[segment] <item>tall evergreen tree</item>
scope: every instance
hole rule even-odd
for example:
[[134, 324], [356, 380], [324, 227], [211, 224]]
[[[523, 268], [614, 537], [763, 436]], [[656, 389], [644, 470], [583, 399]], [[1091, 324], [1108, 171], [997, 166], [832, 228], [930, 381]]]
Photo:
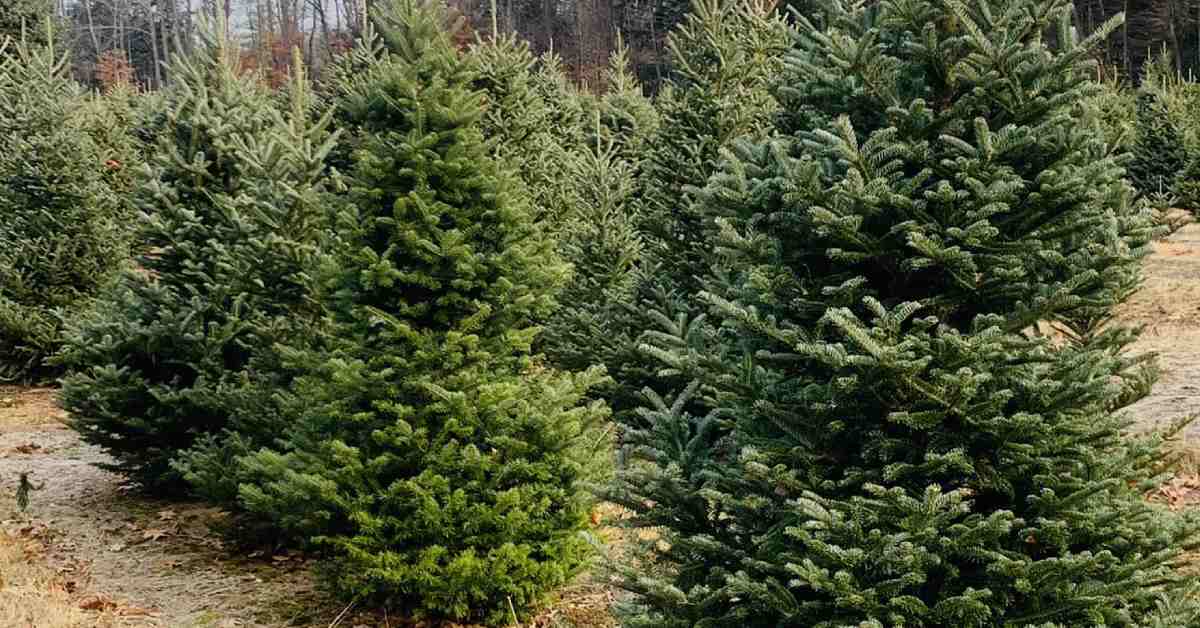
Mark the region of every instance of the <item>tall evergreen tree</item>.
[[[658, 128], [659, 122], [658, 113], [650, 99], [646, 96], [644, 87], [633, 73], [629, 50], [619, 38], [617, 47], [610, 57], [608, 66], [604, 74], [603, 92], [595, 105], [600, 119], [599, 134], [601, 143], [611, 145], [615, 157], [629, 164], [636, 174]], [[588, 142], [589, 147], [595, 142]]]
[[107, 155], [88, 132], [87, 98], [67, 74], [68, 59], [54, 51], [53, 43], [10, 42], [0, 46], [12, 52], [0, 54], [0, 379], [50, 377], [56, 373], [44, 360], [61, 345], [64, 320], [75, 315], [127, 259], [127, 219], [122, 199], [110, 185]]
[[640, 224], [648, 239], [648, 252], [658, 266], [654, 276], [670, 288], [690, 292], [698, 288], [698, 277], [707, 274], [712, 250], [703, 218], [694, 214], [689, 200], [691, 187], [702, 186], [719, 165], [721, 149], [739, 137], [763, 132], [777, 108], [768, 88], [781, 69], [782, 53], [790, 44], [785, 23], [775, 12], [772, 0], [693, 0], [691, 11], [669, 37], [669, 48], [674, 68], [672, 78], [656, 100], [662, 121], [651, 143], [638, 183]]
[[493, 160], [480, 132], [481, 96], [470, 89], [473, 74], [451, 45], [436, 1], [395, 0], [375, 8], [374, 23], [393, 53], [369, 68], [342, 97], [340, 117], [363, 132], [350, 174], [349, 204], [338, 214], [338, 245], [323, 284], [333, 323], [329, 346], [302, 359], [311, 369], [297, 381], [291, 403], [298, 419], [281, 446], [240, 459], [241, 506], [292, 536], [310, 539], [332, 559], [326, 572], [335, 589], [354, 599], [382, 600], [420, 616], [505, 623], [514, 611], [520, 616], [581, 567], [590, 547], [580, 534], [587, 525], [590, 498], [584, 488], [604, 461], [600, 405], [580, 405], [583, 394], [601, 378], [596, 371], [565, 375], [543, 367], [529, 349], [568, 272], [541, 231], [516, 179]]
[[1144, 195], [1159, 193], [1170, 194], [1174, 189], [1176, 179], [1186, 166], [1188, 161], [1182, 134], [1168, 113], [1160, 95], [1154, 91], [1143, 90], [1138, 94], [1134, 145], [1132, 149], [1132, 160], [1129, 166], [1129, 176], [1136, 189]]
[[539, 59], [531, 51], [528, 43], [510, 34], [493, 39], [478, 40], [469, 48], [464, 60], [473, 75], [472, 86], [484, 96], [481, 128], [493, 156], [510, 167], [521, 179], [540, 220], [546, 221], [549, 228], [556, 229], [565, 218], [567, 199], [572, 183], [563, 173], [564, 165], [573, 161], [584, 140], [582, 121], [578, 113], [582, 96], [565, 79], [560, 81], [538, 75], [557, 71], [554, 67], [539, 69]]
[[[593, 365], [603, 365], [617, 381], [629, 378], [619, 373], [627, 362], [636, 362], [636, 357], [627, 354], [636, 344], [630, 307], [634, 303], [639, 280], [638, 266], [642, 260], [642, 240], [632, 211], [634, 166], [620, 156], [620, 150], [614, 142], [603, 144], [601, 118], [597, 116], [595, 146], [564, 165], [563, 174], [571, 183], [568, 205], [571, 209], [562, 224], [557, 240], [562, 257], [572, 264], [572, 279], [560, 294], [560, 306], [549, 318], [539, 343], [553, 366], [569, 370], [583, 370]], [[596, 391], [606, 397], [619, 393], [604, 386]]]
[[[790, 42], [786, 23], [774, 12], [774, 1], [694, 0], [690, 13], [670, 36], [670, 49], [677, 73], [655, 100], [658, 115], [646, 125], [648, 137], [634, 144], [646, 147], [633, 163], [635, 176], [631, 199], [626, 210], [637, 225], [640, 260], [633, 272], [635, 288], [624, 303], [608, 306], [610, 317], [603, 355], [598, 357], [616, 380], [604, 393], [618, 419], [640, 425], [635, 410], [642, 402], [642, 389], [662, 374], [658, 358], [648, 357], [642, 349], [647, 334], [703, 354], [713, 331], [696, 311], [691, 296], [713, 261], [712, 228], [691, 206], [692, 193], [719, 167], [721, 151], [739, 137], [762, 135], [778, 109], [769, 88], [782, 67], [782, 54]], [[611, 70], [614, 84], [629, 84], [623, 77], [624, 57], [616, 55]], [[688, 380], [681, 369], [671, 367], [681, 386]], [[613, 119], [638, 119], [628, 115]], [[632, 160], [636, 153], [624, 152]]]
[[[135, 194], [142, 213], [140, 240], [147, 249], [139, 258], [139, 268], [124, 274], [89, 315], [74, 325], [60, 360], [73, 371], [63, 380], [62, 403], [85, 440], [103, 447], [117, 459], [112, 467], [159, 491], [181, 487], [181, 472], [171, 464], [184, 452], [231, 429], [232, 399], [249, 376], [255, 359], [270, 360], [276, 342], [305, 335], [321, 314], [313, 304], [308, 274], [323, 230], [318, 183], [330, 144], [324, 122], [310, 126], [306, 112], [297, 111], [287, 120], [271, 105], [271, 96], [254, 76], [238, 76], [236, 52], [219, 28], [206, 28], [195, 55], [175, 58], [172, 74], [177, 79], [167, 98], [166, 114], [149, 170]], [[279, 426], [260, 426], [258, 436], [273, 439]]]
[[[830, 3], [822, 28], [802, 18], [781, 104], [791, 115], [819, 106], [834, 115], [829, 125], [786, 127], [777, 139], [739, 143], [728, 166], [699, 194], [696, 209], [719, 226], [722, 255], [704, 296], [718, 322], [754, 351], [644, 409], [645, 428], [631, 434], [632, 462], [613, 494], [635, 513], [633, 525], [662, 526], [663, 536], [647, 549], [651, 565], [626, 583], [637, 595], [627, 609], [631, 626], [966, 626], [1195, 625], [1199, 608], [1176, 561], [1197, 542], [1197, 519], [1146, 502], [1143, 492], [1162, 480], [1161, 437], [1125, 435], [1123, 413], [1143, 369], [1124, 352], [1136, 334], [1111, 322], [1112, 309], [1134, 290], [1153, 229], [1101, 137], [1073, 117], [1078, 103], [1095, 92], [1090, 50], [1118, 25], [1112, 21], [1084, 42], [1074, 39], [1066, 0], [886, 0], [880, 3]], [[1063, 332], [1057, 342], [1033, 333], [1040, 320]], [[687, 407], [696, 396], [712, 411], [698, 416]], [[817, 117], [785, 115], [779, 124], [794, 125]]]

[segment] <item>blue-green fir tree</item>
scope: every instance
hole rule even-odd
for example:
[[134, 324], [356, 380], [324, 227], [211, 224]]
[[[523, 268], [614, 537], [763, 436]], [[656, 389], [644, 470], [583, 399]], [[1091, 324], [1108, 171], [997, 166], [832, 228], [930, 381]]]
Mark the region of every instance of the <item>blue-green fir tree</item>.
[[1089, 54], [1118, 24], [1114, 20], [1081, 42], [1070, 29], [1071, 3], [1065, 0], [888, 0], [827, 3], [820, 25], [799, 18], [797, 45], [788, 55], [778, 138], [737, 143], [726, 165], [697, 196], [696, 209], [718, 229], [719, 260], [700, 294], [714, 323], [739, 345], [721, 365], [666, 345], [660, 352], [673, 368], [705, 367], [690, 387], [654, 392], [626, 446], [631, 460], [612, 495], [635, 513], [631, 524], [661, 528], [625, 584], [636, 594], [623, 610], [629, 626], [742, 626], [746, 627], [1196, 625], [1197, 605], [1179, 565], [1181, 554], [1196, 545], [1196, 519], [1144, 500], [1168, 467], [1160, 436], [1130, 436], [1124, 407], [1145, 388], [1146, 365], [1127, 354], [1135, 332], [1111, 321], [1112, 309], [1133, 291], [1153, 228], [1100, 136], [1075, 118], [1078, 103], [1096, 92]]
[[235, 48], [222, 34], [224, 29], [205, 27], [195, 54], [174, 59], [172, 74], [176, 79], [168, 94], [149, 166], [134, 194], [140, 214], [138, 267], [123, 274], [68, 331], [67, 344], [57, 360], [71, 371], [63, 381], [62, 402], [85, 441], [104, 447], [116, 460], [110, 467], [159, 492], [183, 489], [185, 472], [173, 463], [199, 443], [211, 448], [231, 430], [249, 439], [273, 440], [280, 428], [261, 415], [240, 423], [231, 420], [257, 373], [278, 374], [275, 344], [310, 336], [323, 313], [313, 299], [311, 275], [327, 225], [321, 208], [324, 159], [332, 144], [326, 118], [314, 124], [308, 119], [302, 78], [293, 81], [294, 110], [286, 116], [270, 105], [272, 97], [253, 75], [239, 75]]
[[602, 378], [599, 372], [562, 373], [546, 368], [531, 350], [539, 321], [549, 315], [569, 271], [539, 227], [517, 178], [493, 159], [480, 131], [481, 95], [471, 89], [472, 71], [458, 56], [444, 28], [443, 10], [436, 2], [397, 0], [376, 6], [374, 24], [392, 52], [341, 91], [338, 117], [360, 131], [348, 176], [348, 202], [337, 217], [337, 245], [320, 285], [332, 320], [328, 345], [296, 358], [310, 366], [289, 397], [296, 419], [279, 445], [240, 459], [240, 507], [292, 538], [306, 539], [326, 556], [326, 581], [348, 598], [381, 603], [419, 617], [502, 624], [525, 615], [584, 565], [591, 548], [585, 537], [591, 498], [584, 484], [596, 481], [606, 459], [602, 405], [582, 402], [586, 390]]
[[129, 224], [131, 213], [113, 177], [112, 157], [91, 133], [88, 97], [69, 76], [69, 59], [55, 51], [50, 35], [51, 43], [37, 44], [29, 40], [0, 42], [0, 88], [0, 379], [46, 380], [60, 373], [45, 360], [62, 346], [64, 324], [87, 306], [89, 302], [128, 260]]

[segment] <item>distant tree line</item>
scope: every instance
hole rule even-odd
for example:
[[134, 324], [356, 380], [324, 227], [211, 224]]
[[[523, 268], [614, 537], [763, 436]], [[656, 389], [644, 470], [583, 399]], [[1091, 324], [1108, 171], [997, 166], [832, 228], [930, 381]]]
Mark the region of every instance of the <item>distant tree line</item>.
[[[94, 85], [126, 78], [145, 88], [157, 89], [170, 79], [165, 61], [173, 51], [192, 46], [197, 15], [224, 13], [243, 44], [243, 66], [266, 69], [273, 81], [281, 82], [291, 61], [291, 48], [299, 47], [307, 64], [317, 72], [334, 55], [349, 48], [360, 30], [372, 0], [6, 0], [0, 8], [0, 32], [19, 37], [23, 23], [32, 38], [43, 37], [40, 23], [47, 15], [55, 17], [61, 44], [69, 48], [76, 78]], [[468, 22], [470, 36], [514, 32], [529, 41], [535, 53], [556, 52], [571, 75], [582, 84], [597, 86], [618, 40], [628, 47], [632, 66], [643, 83], [652, 89], [669, 73], [666, 36], [687, 11], [687, 0], [446, 0]], [[1088, 34], [1119, 13], [1127, 15], [1126, 23], [1111, 36], [1099, 53], [1106, 72], [1137, 80], [1148, 58], [1165, 54], [1183, 75], [1200, 74], [1200, 0], [1074, 0], [1076, 25], [1081, 34]], [[779, 10], [820, 20], [822, 0], [780, 0]]]

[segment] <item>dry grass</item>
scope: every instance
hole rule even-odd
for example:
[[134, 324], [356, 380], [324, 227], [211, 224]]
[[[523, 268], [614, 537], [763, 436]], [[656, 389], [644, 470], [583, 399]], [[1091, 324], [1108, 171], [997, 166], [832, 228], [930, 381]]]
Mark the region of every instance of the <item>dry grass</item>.
[[[0, 626], [12, 628], [114, 628], [121, 625], [104, 607], [104, 601], [85, 599], [81, 601], [74, 598], [61, 579], [44, 566], [40, 559], [41, 543], [33, 538], [18, 536], [6, 531], [0, 531]], [[82, 607], [95, 606], [102, 612], [90, 612]]]
[[50, 424], [62, 424], [65, 417], [64, 411], [58, 406], [56, 398], [57, 390], [48, 388], [37, 388], [33, 389], [8, 387], [0, 387], [0, 432], [20, 430], [36, 426], [44, 426]]

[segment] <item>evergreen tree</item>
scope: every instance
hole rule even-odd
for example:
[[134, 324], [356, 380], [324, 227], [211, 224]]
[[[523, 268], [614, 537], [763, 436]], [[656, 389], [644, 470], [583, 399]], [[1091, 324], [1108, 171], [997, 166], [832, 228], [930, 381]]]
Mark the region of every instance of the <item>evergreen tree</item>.
[[646, 96], [642, 84], [632, 72], [628, 48], [619, 39], [616, 48], [610, 57], [604, 76], [604, 90], [596, 105], [600, 121], [599, 133], [601, 142], [612, 145], [615, 157], [631, 165], [635, 175], [658, 127], [658, 113], [650, 99]]
[[541, 367], [529, 348], [568, 271], [540, 232], [516, 179], [491, 159], [479, 129], [481, 96], [470, 89], [472, 73], [453, 48], [436, 2], [398, 0], [376, 7], [374, 23], [393, 53], [368, 69], [342, 97], [340, 118], [362, 131], [349, 181], [349, 204], [337, 215], [338, 242], [323, 285], [333, 323], [329, 345], [298, 360], [311, 366], [297, 382], [289, 404], [297, 418], [284, 444], [240, 459], [241, 505], [291, 537], [309, 538], [331, 558], [326, 573], [335, 589], [352, 598], [385, 601], [419, 616], [504, 623], [526, 611], [580, 569], [590, 547], [581, 534], [588, 521], [589, 495], [583, 488], [604, 461], [600, 405], [580, 405], [583, 394], [601, 377], [594, 371], [568, 375]]
[[86, 303], [127, 259], [127, 215], [123, 215], [121, 198], [109, 185], [105, 151], [90, 137], [85, 94], [67, 75], [67, 59], [54, 51], [53, 44], [37, 45], [25, 41], [8, 45], [12, 52], [0, 55], [0, 379], [19, 378], [43, 379], [56, 373], [44, 360], [61, 345], [63, 323]]
[[[1134, 290], [1153, 229], [1102, 138], [1072, 115], [1094, 91], [1091, 49], [1118, 25], [1114, 20], [1081, 43], [1073, 38], [1067, 0], [890, 0], [877, 4], [829, 3], [823, 27], [798, 18], [799, 44], [790, 54], [782, 104], [790, 114], [827, 106], [833, 122], [735, 146], [730, 162], [698, 196], [696, 209], [719, 225], [722, 254], [704, 295], [719, 323], [747, 349], [676, 394], [652, 398], [627, 446], [634, 458], [613, 493], [634, 515], [632, 526], [661, 526], [664, 534], [646, 549], [650, 565], [625, 583], [638, 595], [626, 609], [628, 626], [967, 626], [1194, 625], [1200, 616], [1176, 560], [1198, 541], [1196, 519], [1147, 502], [1143, 493], [1163, 479], [1162, 437], [1125, 435], [1122, 408], [1135, 398], [1145, 365], [1124, 352], [1137, 334], [1111, 322], [1112, 309]], [[1033, 333], [1040, 320], [1062, 332], [1057, 342]], [[795, 124], [805, 116], [786, 115], [779, 124]], [[697, 397], [707, 412], [689, 410]]]
[[1186, 166], [1177, 176], [1173, 186], [1175, 205], [1181, 208], [1186, 209], [1194, 213], [1200, 210], [1200, 153], [1188, 156]]
[[179, 488], [182, 477], [172, 463], [200, 441], [207, 444], [230, 428], [271, 441], [280, 427], [230, 424], [239, 390], [248, 383], [256, 359], [274, 363], [273, 348], [280, 340], [306, 336], [321, 313], [313, 304], [308, 276], [322, 231], [318, 182], [329, 147], [324, 124], [308, 125], [306, 112], [294, 112], [288, 120], [270, 106], [270, 95], [253, 76], [238, 76], [235, 51], [217, 28], [205, 28], [195, 55], [174, 59], [175, 83], [167, 97], [166, 115], [149, 170], [136, 192], [142, 223], [139, 239], [147, 249], [139, 258], [140, 268], [124, 274], [89, 315], [74, 325], [60, 360], [73, 371], [63, 381], [62, 402], [85, 441], [102, 446], [117, 460], [111, 467], [158, 491]]
[[531, 51], [528, 44], [511, 33], [497, 38], [476, 41], [466, 53], [464, 61], [473, 74], [472, 87], [484, 96], [481, 128], [494, 158], [510, 167], [521, 179], [540, 220], [546, 220], [548, 228], [557, 229], [568, 210], [566, 197], [571, 193], [572, 180], [563, 176], [564, 166], [577, 158], [577, 152], [583, 143], [581, 120], [577, 117], [564, 118], [561, 112], [571, 110], [569, 103], [583, 97], [566, 81], [539, 79], [538, 59]]
[[[670, 48], [677, 73], [655, 100], [658, 115], [653, 119], [635, 114], [641, 107], [631, 106], [623, 117], [610, 113], [609, 119], [647, 120], [643, 126], [648, 137], [628, 144], [637, 151], [625, 151], [636, 174], [627, 211], [639, 233], [639, 261], [632, 273], [633, 291], [622, 293], [625, 301], [608, 305], [604, 349], [596, 358], [607, 367], [615, 382], [603, 390], [619, 422], [640, 425], [635, 409], [642, 403], [642, 388], [670, 374], [676, 385], [687, 384], [686, 370], [673, 366], [664, 373], [658, 357], [648, 357], [641, 346], [648, 335], [702, 358], [713, 332], [705, 323], [705, 317], [694, 311], [691, 295], [713, 260], [712, 231], [702, 216], [691, 210], [691, 195], [718, 167], [722, 149], [741, 136], [762, 135], [778, 108], [768, 88], [781, 69], [782, 54], [789, 42], [789, 31], [770, 1], [694, 0], [691, 12], [671, 35]], [[637, 103], [632, 81], [626, 77], [624, 56], [617, 54], [610, 68], [615, 94], [629, 94], [614, 101]], [[598, 346], [595, 340], [575, 351], [579, 355]], [[591, 307], [567, 302], [567, 306], [584, 310]], [[564, 355], [561, 346], [551, 355]], [[576, 331], [587, 338], [593, 332]], [[554, 329], [548, 340], [557, 340]]]
[[1182, 135], [1168, 113], [1160, 95], [1152, 91], [1143, 91], [1138, 94], [1136, 125], [1136, 138], [1132, 150], [1132, 160], [1129, 166], [1129, 178], [1137, 190], [1145, 195], [1173, 192], [1176, 179], [1187, 164], [1187, 154]]
[[22, 42], [33, 47], [48, 43], [47, 21], [54, 17], [54, 7], [51, 0], [6, 0], [0, 8], [0, 44], [8, 39], [13, 46], [4, 51], [0, 51], [0, 55], [9, 54], [18, 54], [15, 44]]
[[[642, 260], [642, 242], [631, 207], [634, 181], [634, 166], [620, 157], [618, 148], [614, 143], [602, 144], [600, 119], [598, 115], [595, 147], [564, 165], [564, 177], [571, 182], [569, 203], [570, 211], [561, 227], [558, 238], [560, 254], [573, 266], [572, 278], [559, 297], [561, 305], [550, 317], [539, 342], [551, 364], [565, 370], [583, 370], [593, 365], [604, 365], [615, 381], [629, 381], [633, 375], [621, 373], [626, 364], [637, 362], [637, 356], [628, 354], [637, 343], [630, 307], [634, 302], [639, 281], [638, 265]], [[610, 398], [624, 391], [607, 385], [596, 390], [601, 396]]]
[[777, 109], [768, 88], [781, 69], [780, 59], [790, 42], [786, 25], [774, 12], [774, 2], [763, 0], [693, 0], [692, 9], [668, 39], [674, 74], [656, 100], [662, 121], [644, 161], [638, 183], [641, 227], [648, 238], [648, 253], [656, 265], [654, 280], [687, 293], [698, 288], [697, 278], [706, 275], [711, 257], [710, 239], [703, 218], [691, 212], [690, 188], [703, 185], [719, 165], [721, 149], [739, 137], [762, 132]]
[[147, 146], [137, 136], [141, 95], [133, 87], [123, 84], [118, 84], [103, 94], [94, 94], [82, 109], [84, 128], [99, 150], [103, 168], [103, 180], [121, 204], [122, 219], [130, 221], [137, 212], [131, 200], [146, 159]]

